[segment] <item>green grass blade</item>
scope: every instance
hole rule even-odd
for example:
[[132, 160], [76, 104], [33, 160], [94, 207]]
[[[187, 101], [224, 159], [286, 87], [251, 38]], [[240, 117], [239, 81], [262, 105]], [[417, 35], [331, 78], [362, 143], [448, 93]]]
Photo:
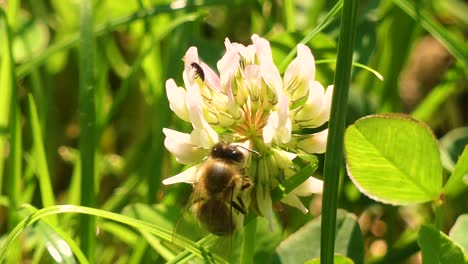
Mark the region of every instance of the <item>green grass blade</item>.
[[[0, 181], [4, 181], [3, 176], [4, 162], [3, 151], [7, 145], [7, 137], [9, 136], [10, 153], [8, 159], [8, 172], [6, 180], [6, 187], [9, 204], [8, 211], [7, 227], [9, 231], [16, 223], [19, 219], [17, 208], [20, 202], [21, 192], [21, 177], [22, 137], [20, 121], [20, 112], [18, 104], [18, 99], [16, 83], [15, 64], [13, 57], [13, 49], [12, 45], [13, 41], [12, 27], [15, 25], [17, 12], [19, 5], [19, 1], [11, 1], [9, 4], [8, 16], [1, 7], [0, 10], [1, 23], [0, 26], [4, 28], [3, 33], [2, 52], [0, 64], [0, 105], [0, 131], [0, 149], [0, 177]], [[20, 244], [18, 243], [10, 253], [8, 262], [18, 262], [21, 258]], [[0, 188], [4, 186], [0, 183]]]
[[[43, 218], [53, 215], [68, 213], [76, 213], [100, 217], [121, 223], [156, 236], [166, 241], [170, 242], [174, 241], [174, 243], [181, 247], [186, 249], [196, 256], [202, 258], [206, 251], [203, 246], [177, 234], [173, 234], [172, 230], [168, 230], [160, 227], [156, 224], [150, 223], [114, 213], [89, 207], [70, 205], [62, 205], [58, 206], [54, 206], [41, 209], [24, 219], [11, 231], [1, 249], [0, 250], [0, 263], [4, 260], [6, 252], [11, 248], [12, 244], [21, 233], [23, 231], [27, 228]], [[226, 263], [223, 259], [216, 255], [211, 255], [217, 263]], [[211, 241], [216, 237], [211, 235], [209, 241]]]
[[253, 263], [253, 259], [255, 251], [256, 230], [257, 224], [257, 218], [253, 218], [251, 221], [244, 226], [244, 232], [243, 230], [244, 236], [242, 242], [240, 261], [241, 264], [249, 264]]
[[32, 133], [34, 144], [34, 162], [36, 169], [37, 174], [40, 187], [40, 192], [43, 206], [46, 207], [52, 206], [56, 204], [53, 191], [52, 186], [50, 179], [49, 169], [48, 169], [42, 133], [39, 119], [35, 102], [31, 94], [29, 94], [28, 97], [29, 107], [31, 122]]
[[468, 68], [468, 54], [466, 49], [462, 48], [467, 46], [463, 43], [455, 38], [452, 34], [439, 23], [432, 18], [430, 14], [418, 5], [415, 1], [403, 0], [393, 0], [395, 4], [399, 6], [399, 7], [416, 21], [426, 30], [444, 45], [447, 49], [456, 59], [462, 63], [465, 69]]
[[[52, 243], [46, 247], [56, 248], [55, 251], [64, 251], [62, 252], [53, 252], [61, 254], [60, 253], [64, 255], [63, 260], [66, 260], [61, 263], [69, 263], [74, 261], [68, 255], [63, 253], [68, 253], [67, 251], [69, 248], [79, 262], [84, 264], [88, 263], [88, 261], [82, 252], [77, 243], [65, 232], [61, 228], [54, 224], [53, 224], [46, 220], [39, 220], [37, 224], [32, 227], [35, 232], [39, 236], [47, 243]], [[23, 221], [28, 218], [32, 214], [38, 211], [35, 207], [28, 205], [24, 205], [26, 210], [22, 210], [22, 215]], [[59, 245], [64, 242], [68, 245], [62, 247]], [[56, 215], [53, 215], [53, 218], [56, 219]]]
[[430, 122], [441, 108], [442, 105], [447, 102], [450, 97], [457, 93], [460, 88], [454, 82], [454, 81], [449, 79], [445, 81], [438, 85], [433, 89], [429, 93], [411, 114], [414, 118], [426, 122]]
[[[368, 66], [357, 62], [353, 62], [352, 65], [354, 67], [360, 68], [365, 70], [371, 73], [372, 74], [381, 81], [385, 80], [384, 79], [384, 77], [376, 70]], [[320, 60], [316, 60], [315, 62], [316, 66], [317, 64], [330, 63], [336, 63], [336, 60], [334, 59], [322, 59]]]
[[151, 44], [143, 51], [140, 54], [133, 64], [128, 75], [124, 80], [120, 86], [117, 92], [113, 101], [110, 109], [103, 119], [101, 123], [99, 124], [98, 135], [101, 135], [105, 128], [110, 122], [115, 115], [121, 105], [124, 101], [129, 91], [132, 87], [131, 85], [134, 78], [141, 69], [143, 63], [146, 58], [151, 52], [154, 48], [155, 43], [160, 41], [176, 28], [181, 25], [188, 22], [193, 21], [200, 17], [201, 13], [192, 13], [194, 14], [182, 15], [177, 17], [169, 24], [164, 28], [164, 32], [152, 39]]
[[[337, 16], [341, 10], [343, 6], [343, 0], [339, 0], [335, 5], [330, 11], [320, 24], [319, 24], [298, 43], [299, 44], [305, 44], [309, 42], [314, 36], [324, 30], [328, 25], [332, 23]], [[290, 62], [293, 58], [297, 51], [295, 47], [285, 58], [279, 67], [279, 72], [284, 72], [284, 71]]]
[[[186, 249], [174, 258], [167, 262], [167, 264], [172, 264], [185, 263], [189, 260], [193, 258], [195, 254], [193, 254], [193, 252], [188, 249]], [[197, 241], [196, 245], [199, 247], [209, 247], [213, 245], [218, 241], [219, 237], [218, 237], [214, 235], [210, 234]], [[222, 261], [219, 263], [226, 263], [226, 261], [225, 261], [220, 258], [218, 258]], [[175, 239], [173, 240], [177, 242], [177, 238], [173, 238]], [[215, 260], [216, 258], [218, 256], [215, 256]]]
[[[6, 14], [2, 8], [0, 8], [0, 31], [0, 41], [4, 42], [0, 46], [3, 47], [0, 64], [0, 94], [3, 96], [0, 96], [0, 150], [6, 149], [5, 148], [7, 141], [11, 99], [13, 90], [13, 73], [12, 69], [13, 65], [13, 60], [11, 52], [11, 36]], [[0, 193], [3, 189], [3, 173], [4, 169], [5, 153], [4, 151], [0, 151]]]
[[[90, 0], [82, 0], [80, 8], [80, 35], [79, 72], [80, 82], [79, 86], [80, 92], [79, 98], [80, 126], [80, 138], [79, 142], [81, 166], [81, 204], [87, 206], [95, 206], [96, 201], [95, 192], [95, 177], [96, 173], [95, 168], [96, 136], [96, 117], [95, 94], [94, 65], [93, 23], [92, 4]], [[86, 256], [92, 261], [95, 257], [95, 230], [96, 230], [94, 217], [84, 216], [81, 219], [81, 228], [80, 232], [81, 244], [82, 249]]]
[[294, 175], [287, 180], [271, 191], [271, 196], [273, 201], [278, 201], [285, 197], [292, 191], [297, 187], [304, 182], [318, 169], [318, 160], [316, 156], [312, 156], [317, 160], [316, 162], [311, 162]]
[[464, 191], [468, 187], [466, 183], [466, 178], [468, 178], [468, 146], [465, 147], [462, 153], [459, 157], [454, 169], [453, 173], [452, 173], [444, 187], [443, 191], [446, 195], [451, 197], [455, 197]]
[[[12, 34], [10, 21], [2, 8], [0, 12], [3, 22], [5, 35], [3, 45], [4, 52], [2, 56], [0, 78], [0, 91], [2, 95], [0, 101], [1, 105], [0, 114], [0, 127], [5, 133], [0, 136], [1, 140], [0, 145], [0, 151], [3, 155], [3, 149], [7, 141], [8, 135], [10, 140], [10, 152], [8, 161], [7, 190], [10, 204], [9, 208], [11, 213], [8, 220], [10, 226], [15, 223], [16, 209], [20, 200], [19, 197], [21, 194], [20, 186], [21, 164], [21, 134], [19, 110], [17, 103], [17, 93], [14, 63], [12, 47]], [[0, 156], [1, 161], [0, 170], [0, 175], [3, 173], [4, 159]], [[9, 18], [13, 16], [10, 9]], [[17, 1], [13, 1], [12, 5], [15, 6]], [[3, 176], [0, 176], [0, 181], [3, 181]]]
[[284, 17], [285, 21], [284, 22], [286, 31], [291, 32], [295, 31], [296, 27], [295, 22], [296, 18], [295, 5], [295, 1], [291, 0], [285, 0], [284, 3], [284, 9], [283, 7]]
[[329, 130], [324, 167], [324, 181], [322, 207], [321, 238], [321, 253], [320, 258], [322, 264], [326, 264], [333, 263], [334, 253], [336, 216], [337, 210], [338, 190], [340, 170], [343, 162], [343, 147], [344, 133], [346, 118], [348, 96], [351, 74], [351, 69], [356, 25], [358, 0], [345, 0], [344, 2], [341, 23], [340, 37], [339, 37], [337, 61], [331, 110], [329, 125]]

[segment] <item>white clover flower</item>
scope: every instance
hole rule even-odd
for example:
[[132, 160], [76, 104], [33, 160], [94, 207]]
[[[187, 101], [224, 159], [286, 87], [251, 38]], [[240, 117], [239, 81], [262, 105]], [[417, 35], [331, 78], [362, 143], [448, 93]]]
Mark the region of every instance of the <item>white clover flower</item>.
[[[226, 53], [217, 63], [219, 76], [207, 65], [200, 60], [196, 48], [191, 46], [184, 57], [185, 65], [183, 75], [184, 87], [178, 87], [173, 79], [166, 81], [166, 91], [171, 108], [175, 114], [183, 120], [191, 123], [193, 128], [191, 133], [187, 134], [165, 128], [165, 146], [176, 158], [178, 162], [195, 166], [177, 175], [164, 180], [163, 184], [172, 184], [181, 182], [194, 183], [198, 181], [196, 172], [201, 163], [209, 154], [212, 147], [219, 141], [239, 142], [248, 148], [259, 153], [259, 155], [250, 155], [246, 167], [246, 173], [254, 182], [254, 198], [257, 212], [269, 219], [272, 217], [272, 204], [270, 191], [298, 171], [292, 160], [297, 157], [296, 153], [324, 153], [326, 144], [328, 129], [309, 135], [295, 133], [304, 128], [317, 128], [329, 120], [331, 97], [333, 87], [329, 86], [326, 90], [315, 78], [315, 60], [309, 48], [301, 43], [297, 47], [297, 57], [290, 63], [282, 78], [273, 61], [270, 45], [266, 39], [252, 35], [253, 45], [246, 46], [225, 40]], [[307, 214], [308, 211], [297, 197], [322, 192], [322, 182], [311, 177], [281, 200]]]

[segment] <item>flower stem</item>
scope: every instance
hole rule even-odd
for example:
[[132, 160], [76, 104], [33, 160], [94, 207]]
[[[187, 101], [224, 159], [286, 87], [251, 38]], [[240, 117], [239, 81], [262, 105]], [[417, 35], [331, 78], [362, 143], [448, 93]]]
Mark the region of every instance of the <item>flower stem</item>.
[[253, 217], [244, 228], [244, 233], [241, 251], [241, 256], [240, 263], [243, 264], [249, 264], [253, 263], [253, 259], [255, 247], [256, 231], [257, 222], [257, 218]]
[[[95, 168], [96, 132], [95, 86], [94, 81], [94, 66], [93, 27], [92, 4], [90, 0], [81, 1], [80, 16], [80, 52], [79, 60], [80, 93], [79, 97], [80, 117], [80, 138], [79, 142], [81, 166], [81, 205], [92, 207], [96, 205], [95, 190], [95, 177], [96, 173]], [[80, 225], [81, 228], [80, 233], [81, 247], [88, 259], [93, 260], [95, 256], [95, 248], [96, 242], [95, 235], [96, 225], [94, 217], [82, 215]]]
[[337, 61], [331, 110], [329, 125], [329, 133], [326, 152], [324, 168], [324, 184], [322, 210], [321, 233], [321, 264], [326, 264], [333, 263], [334, 255], [335, 233], [338, 192], [340, 169], [343, 162], [343, 141], [346, 117], [349, 86], [351, 74], [351, 70], [356, 23], [358, 0], [344, 0], [343, 11], [341, 19], [341, 28], [338, 49]]

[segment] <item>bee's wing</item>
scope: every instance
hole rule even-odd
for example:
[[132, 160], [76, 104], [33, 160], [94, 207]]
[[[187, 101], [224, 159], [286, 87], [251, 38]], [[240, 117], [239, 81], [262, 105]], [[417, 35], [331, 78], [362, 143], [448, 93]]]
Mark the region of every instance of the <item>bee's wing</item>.
[[[192, 205], [198, 200], [200, 199], [201, 195], [200, 186], [197, 181], [192, 184], [193, 189], [191, 194], [190, 195], [186, 204], [183, 208], [175, 225], [174, 228], [172, 236], [172, 241], [174, 241], [175, 235], [180, 228], [182, 224], [184, 221], [189, 222], [191, 222], [186, 219], [189, 214], [190, 214]], [[200, 172], [200, 166], [199, 164], [196, 172], [193, 173], [199, 174]], [[195, 175], [195, 177], [193, 178], [199, 179], [199, 175]]]

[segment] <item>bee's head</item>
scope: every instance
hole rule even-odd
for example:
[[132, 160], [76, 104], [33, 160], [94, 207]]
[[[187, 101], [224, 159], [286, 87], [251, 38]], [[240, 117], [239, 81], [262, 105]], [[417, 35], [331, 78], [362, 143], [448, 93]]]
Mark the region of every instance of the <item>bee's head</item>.
[[239, 146], [231, 144], [223, 143], [218, 143], [212, 148], [211, 153], [211, 157], [221, 159], [228, 162], [232, 162], [241, 163], [245, 159], [245, 155], [242, 150], [239, 149]]

